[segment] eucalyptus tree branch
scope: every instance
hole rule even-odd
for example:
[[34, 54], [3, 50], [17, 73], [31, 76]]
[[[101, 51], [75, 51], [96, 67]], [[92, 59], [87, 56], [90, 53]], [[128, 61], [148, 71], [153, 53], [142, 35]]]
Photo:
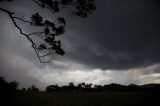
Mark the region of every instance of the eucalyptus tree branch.
[[8, 14], [8, 15], [11, 19], [14, 25], [19, 31], [21, 35], [23, 35], [31, 42], [32, 46], [31, 46], [34, 50], [35, 51], [38, 58], [41, 63], [48, 63], [48, 61], [44, 62], [45, 61], [42, 61], [40, 57], [41, 57], [37, 49], [37, 46], [29, 35], [36, 35], [37, 33], [38, 32], [34, 33], [36, 32], [29, 34], [25, 34], [22, 30], [20, 26], [19, 27], [15, 20], [16, 19], [18, 19], [24, 22], [32, 23], [30, 21], [26, 21], [21, 18], [16, 17], [12, 16], [16, 13], [14, 13], [2, 8], [0, 8], [0, 11], [2, 11]]
[[[66, 23], [65, 19], [62, 17], [58, 17], [56, 21], [52, 20], [53, 21], [45, 20], [43, 18], [38, 12], [34, 14], [30, 17], [31, 19], [30, 21], [26, 20], [22, 17], [19, 17], [15, 16], [15, 13], [0, 7], [0, 11], [7, 13], [13, 23], [14, 26], [18, 29], [20, 34], [26, 37], [31, 43], [31, 45], [35, 52], [38, 58], [41, 63], [47, 63], [49, 62], [54, 58], [49, 56], [62, 55], [66, 54], [65, 53], [65, 52], [62, 48], [61, 41], [55, 38], [65, 33], [65, 29]], [[86, 17], [90, 14], [92, 14], [92, 11], [96, 9], [95, 5], [94, 4], [94, 0], [33, 0], [33, 2], [39, 6], [52, 12], [53, 14], [61, 11], [61, 9], [66, 8], [70, 11], [77, 16], [84, 18]], [[17, 24], [20, 21], [25, 23], [29, 23], [32, 26], [40, 28], [40, 30], [44, 30], [42, 31], [40, 31], [29, 33], [28, 34], [23, 32], [22, 28]], [[48, 56], [51, 58], [47, 61], [41, 60], [47, 56]], [[12, 0], [1, 0], [0, 2], [3, 1], [14, 1]], [[38, 40], [42, 41], [43, 42], [40, 42], [40, 45]], [[38, 37], [39, 39], [34, 39]]]

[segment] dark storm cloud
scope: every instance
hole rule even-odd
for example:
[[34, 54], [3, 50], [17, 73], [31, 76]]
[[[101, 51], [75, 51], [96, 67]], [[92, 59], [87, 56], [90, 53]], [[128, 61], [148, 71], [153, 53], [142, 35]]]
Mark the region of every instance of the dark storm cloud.
[[[68, 52], [69, 57], [79, 61], [92, 67], [100, 68], [105, 69], [109, 68], [122, 69], [145, 66], [153, 64], [160, 62], [160, 35], [159, 37], [160, 32], [159, 27], [160, 29], [160, 2], [157, 0], [121, 0], [123, 1], [115, 0], [107, 0], [103, 1], [97, 1], [97, 9], [93, 15], [84, 20], [79, 20], [72, 25], [74, 26], [68, 25], [72, 28], [69, 29], [74, 31], [75, 37], [71, 36], [69, 40], [73, 49], [76, 51]], [[74, 22], [74, 18], [73, 21]]]
[[[66, 14], [60, 14], [66, 18], [67, 24], [66, 34], [61, 37], [63, 44], [64, 48], [66, 52], [65, 58], [69, 58], [82, 64], [88, 65], [88, 67], [95, 68], [107, 69], [111, 68], [118, 69], [126, 69], [134, 67], [138, 67], [150, 65], [155, 63], [159, 63], [160, 59], [160, 45], [159, 38], [160, 29], [159, 31], [160, 25], [160, 2], [157, 0], [120, 0], [122, 1], [116, 0], [104, 0], [102, 1], [96, 1], [97, 8], [95, 12], [90, 16], [85, 19], [78, 18], [78, 17]], [[30, 1], [25, 3], [17, 0], [11, 5], [7, 4], [3, 7], [7, 7], [13, 11], [17, 11], [18, 15], [24, 14], [23, 15], [27, 16], [31, 14], [40, 10], [40, 14], [47, 18], [51, 19], [55, 18], [47, 11], [39, 8]], [[27, 32], [31, 30], [28, 28], [24, 27]], [[28, 57], [34, 57], [29, 54]], [[16, 5], [20, 3], [22, 5]], [[28, 4], [30, 6], [28, 9]], [[67, 17], [70, 16], [68, 19]]]

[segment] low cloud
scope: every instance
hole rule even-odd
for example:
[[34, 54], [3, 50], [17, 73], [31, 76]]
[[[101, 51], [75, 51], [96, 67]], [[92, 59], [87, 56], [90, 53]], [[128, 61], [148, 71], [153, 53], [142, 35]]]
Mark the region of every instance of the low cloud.
[[[83, 64], [78, 63], [70, 61], [67, 62], [55, 60], [53, 64], [54, 64], [55, 68], [51, 67], [50, 65], [46, 65], [43, 67], [39, 67], [30, 61], [26, 60], [25, 58], [14, 55], [9, 55], [11, 56], [6, 55], [8, 56], [3, 56], [3, 61], [5, 57], [9, 60], [2, 63], [1, 64], [1, 69], [5, 69], [0, 73], [7, 77], [10, 81], [12, 80], [16, 80], [20, 82], [22, 88], [22, 86], [23, 86], [27, 87], [32, 85], [33, 83], [42, 89], [45, 89], [45, 86], [52, 84], [66, 85], [70, 82], [74, 82], [76, 84], [83, 82], [97, 84], [103, 84], [101, 85], [112, 83], [118, 83], [127, 85], [132, 83], [137, 84], [156, 83], [160, 83], [160, 72], [159, 74], [157, 70], [159, 70], [160, 64], [151, 65], [144, 68], [134, 69], [130, 69], [121, 71], [117, 70], [112, 70], [92, 69], [88, 68]], [[9, 66], [7, 69], [7, 64], [9, 64]], [[63, 68], [58, 68], [60, 67], [65, 67]]]

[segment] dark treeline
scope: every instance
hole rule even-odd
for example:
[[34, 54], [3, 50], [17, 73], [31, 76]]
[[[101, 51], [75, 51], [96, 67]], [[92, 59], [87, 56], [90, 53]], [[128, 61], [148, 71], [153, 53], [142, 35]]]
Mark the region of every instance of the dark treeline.
[[6, 91], [10, 92], [15, 91], [17, 90], [19, 83], [17, 81], [7, 82], [4, 78], [0, 76], [0, 91], [1, 93]]
[[[88, 91], [86, 92], [93, 91], [97, 91], [114, 90], [122, 91], [135, 90], [153, 90], [155, 91], [160, 90], [160, 84], [150, 84], [140, 85], [132, 84], [128, 85], [124, 85], [113, 83], [105, 85], [94, 85], [91, 83], [87, 83], [83, 82], [78, 84], [79, 85], [76, 85], [72, 82], [68, 83], [70, 84], [64, 86], [60, 86], [56, 84], [54, 85], [50, 85], [46, 87], [45, 91], [49, 92], [64, 91], [75, 91], [73, 92], [80, 91], [85, 91], [83, 92]], [[39, 87], [38, 89], [35, 85], [30, 86], [32, 87], [19, 89], [18, 88], [19, 83], [16, 81], [8, 82], [2, 77], [0, 77], [0, 92], [1, 94], [5, 94], [5, 95], [9, 93], [11, 93], [15, 91], [22, 91], [29, 92], [27, 91], [37, 92], [39, 91]]]
[[[6, 94], [11, 93], [15, 91], [19, 90], [21, 89], [18, 89], [19, 83], [20, 82], [15, 81], [9, 82], [5, 80], [5, 78], [0, 76], [0, 94], [4, 94], [8, 93]], [[23, 88], [20, 90], [24, 91], [39, 91], [39, 87], [38, 89], [35, 85], [32, 85], [32, 86], [26, 89], [27, 88]]]
[[50, 85], [46, 87], [46, 91], [48, 92], [63, 91], [85, 91], [83, 92], [88, 91], [86, 92], [93, 91], [105, 91], [109, 90], [122, 91], [140, 91], [151, 90], [155, 91], [160, 90], [160, 84], [149, 84], [141, 85], [131, 84], [127, 86], [128, 85], [124, 85], [113, 83], [105, 85], [92, 85], [92, 83], [86, 84], [88, 83], [83, 82], [78, 84], [78, 85], [75, 86], [73, 82], [70, 82], [68, 85], [62, 86], [61, 87], [56, 84], [54, 85]]

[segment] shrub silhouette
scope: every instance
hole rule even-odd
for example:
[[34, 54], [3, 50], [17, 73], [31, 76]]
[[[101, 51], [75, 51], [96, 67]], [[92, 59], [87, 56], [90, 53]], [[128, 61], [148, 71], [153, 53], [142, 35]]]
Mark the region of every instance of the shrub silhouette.
[[49, 92], [59, 91], [59, 89], [60, 89], [58, 85], [57, 84], [55, 85], [50, 85], [46, 87], [46, 91]]

